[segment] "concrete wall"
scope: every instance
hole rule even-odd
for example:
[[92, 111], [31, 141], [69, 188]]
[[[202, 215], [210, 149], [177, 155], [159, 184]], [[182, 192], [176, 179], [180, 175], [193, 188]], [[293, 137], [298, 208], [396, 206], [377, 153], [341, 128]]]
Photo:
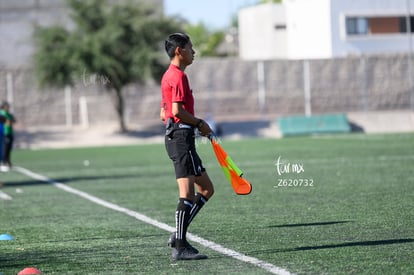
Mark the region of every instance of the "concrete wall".
[[[233, 120], [263, 118], [275, 118], [282, 115], [305, 113], [304, 89], [304, 61], [273, 60], [264, 62], [264, 77], [265, 99], [263, 109], [259, 103], [259, 90], [257, 74], [258, 61], [242, 61], [238, 59], [219, 59], [213, 58], [196, 60], [187, 70], [196, 101], [196, 113], [204, 118], [209, 114], [213, 114], [217, 120]], [[310, 74], [311, 104], [313, 114], [344, 112], [364, 112], [398, 110], [410, 110], [412, 90], [409, 86], [407, 55], [390, 55], [388, 56], [368, 56], [363, 59], [353, 58], [309, 61]], [[65, 96], [63, 90], [38, 90], [32, 70], [0, 70], [0, 100], [7, 99], [7, 74], [12, 74], [13, 96], [13, 110], [19, 121], [18, 127], [41, 127], [49, 125], [66, 125]], [[88, 101], [89, 121], [91, 125], [116, 123], [116, 117], [111, 100], [98, 81], [86, 82], [81, 80], [72, 90], [71, 110], [73, 125], [81, 124], [79, 99], [82, 95]], [[145, 87], [139, 86], [131, 86], [125, 89], [126, 107], [126, 122], [131, 125], [158, 121], [160, 96], [160, 88], [156, 82]]]
[[[31, 62], [31, 58], [34, 51], [33, 38], [33, 34], [36, 26], [42, 27], [56, 25], [64, 26], [69, 29], [75, 27], [69, 16], [65, 0], [19, 0], [15, 1], [7, 0], [0, 0], [0, 36], [2, 40], [0, 44], [0, 67], [7, 68], [14, 68], [27, 67]], [[163, 12], [163, 0], [146, 0], [149, 3], [153, 4]], [[135, 2], [140, 3], [145, 2], [145, 0], [134, 0]]]
[[0, 67], [16, 68], [27, 65], [31, 60], [34, 49], [32, 38], [35, 26], [49, 26], [53, 24], [57, 24], [65, 26], [71, 26], [64, 1], [49, 1], [41, 0], [37, 1], [33, 0], [15, 1], [0, 0], [0, 37], [4, 40], [0, 44]]

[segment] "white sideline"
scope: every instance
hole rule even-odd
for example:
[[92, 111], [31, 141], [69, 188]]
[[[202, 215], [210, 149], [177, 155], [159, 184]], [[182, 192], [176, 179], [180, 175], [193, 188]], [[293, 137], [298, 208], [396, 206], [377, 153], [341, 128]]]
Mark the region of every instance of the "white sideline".
[[[44, 176], [33, 172], [25, 168], [16, 166], [12, 169], [34, 179], [46, 182], [66, 192], [74, 194], [94, 203], [121, 213], [123, 213], [136, 219], [169, 232], [174, 232], [175, 228], [164, 223], [158, 221], [140, 213], [120, 206], [106, 201], [82, 191], [76, 189], [55, 181]], [[285, 275], [290, 275], [293, 274], [284, 269], [267, 262], [254, 258], [224, 247], [211, 241], [202, 238], [196, 235], [189, 233], [187, 235], [189, 240], [196, 242], [206, 247], [224, 255], [254, 265], [274, 274]]]
[[0, 190], [0, 199], [5, 200], [12, 200], [12, 197]]

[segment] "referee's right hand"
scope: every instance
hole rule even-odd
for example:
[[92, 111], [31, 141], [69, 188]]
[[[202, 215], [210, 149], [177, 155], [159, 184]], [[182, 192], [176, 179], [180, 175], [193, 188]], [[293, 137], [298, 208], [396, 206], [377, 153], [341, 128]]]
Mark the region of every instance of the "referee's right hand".
[[199, 128], [198, 129], [201, 135], [204, 136], [209, 136], [212, 132], [212, 130], [208, 124], [209, 123], [204, 122], [202, 126]]

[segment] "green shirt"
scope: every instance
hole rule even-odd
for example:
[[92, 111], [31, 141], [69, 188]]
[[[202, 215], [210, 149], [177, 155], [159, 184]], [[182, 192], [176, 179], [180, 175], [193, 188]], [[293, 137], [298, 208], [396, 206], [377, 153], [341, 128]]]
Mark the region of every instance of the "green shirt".
[[12, 126], [14, 122], [14, 116], [10, 113], [5, 110], [1, 110], [0, 112], [2, 116], [4, 116], [9, 122], [4, 123], [4, 135], [13, 135], [13, 126]]

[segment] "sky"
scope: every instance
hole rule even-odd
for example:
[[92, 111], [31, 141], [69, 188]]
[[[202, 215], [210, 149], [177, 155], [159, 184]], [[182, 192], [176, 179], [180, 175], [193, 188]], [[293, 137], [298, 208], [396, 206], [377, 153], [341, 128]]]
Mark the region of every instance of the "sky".
[[237, 15], [237, 12], [240, 8], [256, 4], [259, 0], [164, 0], [164, 4], [165, 14], [169, 16], [176, 16], [178, 15], [193, 24], [197, 24], [203, 22], [209, 29], [223, 29], [227, 27], [231, 24], [231, 20], [234, 15]]

